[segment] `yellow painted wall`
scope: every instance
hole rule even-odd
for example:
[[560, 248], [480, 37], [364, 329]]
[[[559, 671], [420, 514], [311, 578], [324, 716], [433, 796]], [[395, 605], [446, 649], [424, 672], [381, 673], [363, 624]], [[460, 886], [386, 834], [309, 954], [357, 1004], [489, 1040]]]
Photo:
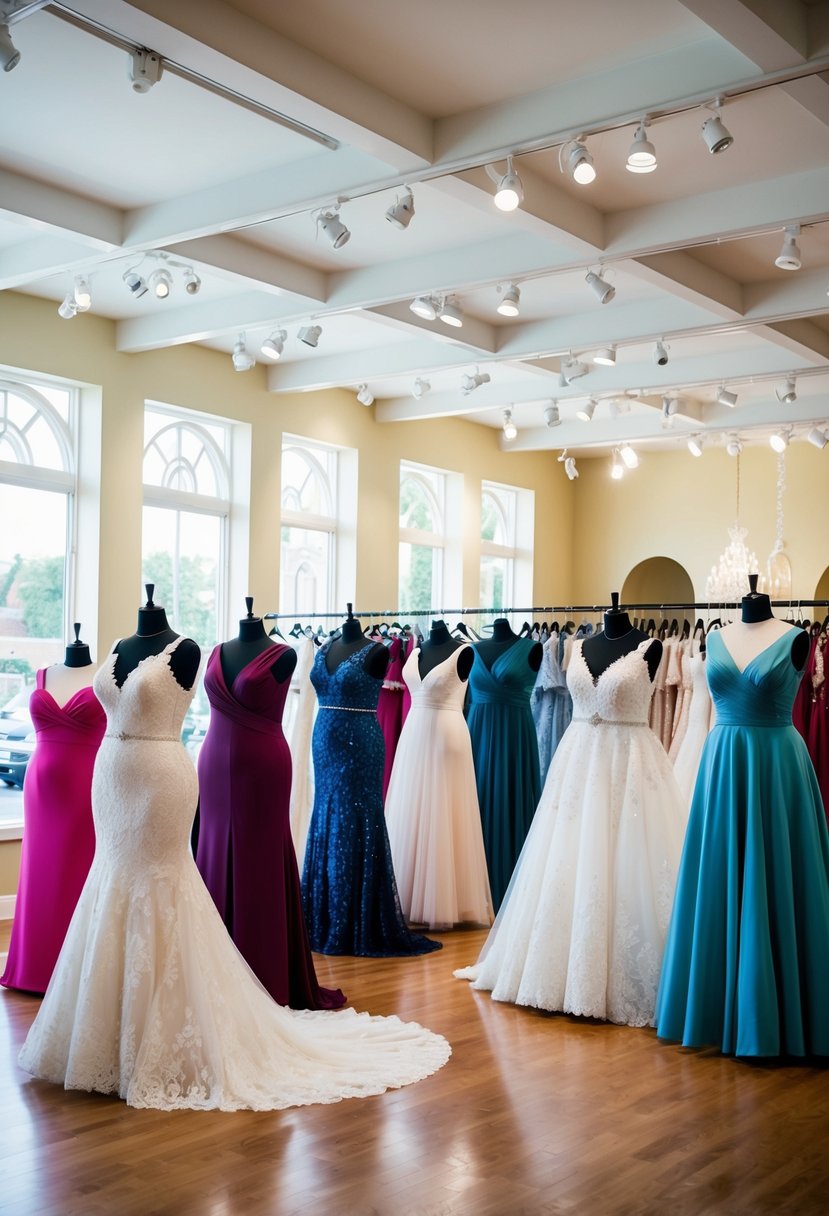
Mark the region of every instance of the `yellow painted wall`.
[[1, 841], [0, 846], [0, 895], [13, 894], [17, 888], [20, 854], [20, 841]]

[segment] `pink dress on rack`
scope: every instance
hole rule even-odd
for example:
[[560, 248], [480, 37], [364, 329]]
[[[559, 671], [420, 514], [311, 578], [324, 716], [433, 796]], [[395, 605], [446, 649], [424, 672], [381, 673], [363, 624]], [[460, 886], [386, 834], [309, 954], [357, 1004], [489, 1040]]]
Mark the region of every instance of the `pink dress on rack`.
[[91, 790], [94, 762], [106, 725], [105, 714], [91, 686], [82, 688], [60, 707], [44, 685], [45, 670], [39, 670], [30, 700], [30, 710], [38, 740], [24, 780], [24, 826], [18, 892], [7, 964], [0, 985], [42, 994], [46, 990], [96, 849], [91, 806]]
[[393, 639], [389, 646], [389, 664], [378, 699], [377, 715], [383, 735], [385, 746], [385, 756], [383, 780], [383, 797], [385, 801], [403, 721], [403, 697], [405, 686], [403, 679], [403, 661], [404, 641], [399, 637]]
[[829, 698], [827, 698], [827, 677], [829, 673], [829, 641], [826, 634], [821, 633], [813, 650], [813, 662], [814, 670], [809, 682], [812, 690], [812, 700], [806, 738], [807, 747], [816, 773], [828, 822], [829, 820]]

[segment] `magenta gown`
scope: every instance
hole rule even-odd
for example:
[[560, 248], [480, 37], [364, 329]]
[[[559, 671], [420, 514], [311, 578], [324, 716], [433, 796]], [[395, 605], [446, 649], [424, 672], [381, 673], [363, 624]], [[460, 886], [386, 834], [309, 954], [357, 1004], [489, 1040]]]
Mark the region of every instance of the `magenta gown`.
[[43, 994], [47, 987], [96, 849], [91, 804], [92, 775], [96, 754], [106, 726], [105, 714], [91, 687], [80, 689], [61, 708], [44, 686], [45, 671], [39, 670], [29, 706], [38, 740], [24, 782], [24, 824], [19, 883], [7, 964], [0, 985]]
[[271, 669], [288, 647], [275, 644], [252, 659], [238, 674], [229, 690], [222, 671], [219, 646], [214, 648], [207, 665], [204, 682], [211, 709], [210, 724], [198, 758], [200, 824], [196, 860], [199, 871], [239, 951], [276, 1002], [297, 1009], [334, 1009], [346, 1003], [344, 993], [318, 985], [302, 910], [299, 875], [290, 827], [291, 756], [282, 728], [282, 713], [290, 682], [277, 683]]
[[377, 709], [377, 717], [383, 734], [385, 749], [383, 784], [383, 797], [385, 801], [397, 746], [402, 729], [403, 711], [403, 697], [405, 686], [402, 675], [404, 642], [399, 638], [394, 638], [389, 645], [389, 665], [379, 695]]

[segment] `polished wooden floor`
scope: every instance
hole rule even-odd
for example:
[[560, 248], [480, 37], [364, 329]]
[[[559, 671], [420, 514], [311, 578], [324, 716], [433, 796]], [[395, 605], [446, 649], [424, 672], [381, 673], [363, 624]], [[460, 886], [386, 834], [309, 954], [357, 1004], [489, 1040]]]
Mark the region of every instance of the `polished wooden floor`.
[[39, 1002], [0, 988], [0, 1211], [5, 1216], [173, 1216], [462, 1216], [693, 1214], [826, 1213], [829, 1209], [829, 1071], [809, 1065], [752, 1065], [660, 1044], [652, 1031], [619, 1027], [499, 1005], [452, 977], [452, 968], [474, 960], [483, 932], [443, 934], [444, 951], [409, 960], [319, 959], [320, 980], [342, 985], [355, 1006], [419, 1021], [449, 1038], [454, 1056], [442, 1071], [422, 1083], [370, 1099], [269, 1114], [162, 1113], [131, 1110], [116, 1099], [65, 1091], [29, 1078], [16, 1067], [16, 1055]]

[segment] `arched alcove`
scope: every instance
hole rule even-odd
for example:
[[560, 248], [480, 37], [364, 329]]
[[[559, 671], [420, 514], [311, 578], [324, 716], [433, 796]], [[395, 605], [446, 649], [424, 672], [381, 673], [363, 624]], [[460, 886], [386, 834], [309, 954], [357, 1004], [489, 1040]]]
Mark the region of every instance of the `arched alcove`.
[[684, 567], [674, 560], [663, 556], [655, 556], [647, 559], [639, 563], [630, 571], [623, 584], [621, 594], [621, 603], [684, 603], [695, 602], [693, 583]]
[[814, 595], [814, 599], [829, 599], [829, 566], [824, 571], [819, 580]]

